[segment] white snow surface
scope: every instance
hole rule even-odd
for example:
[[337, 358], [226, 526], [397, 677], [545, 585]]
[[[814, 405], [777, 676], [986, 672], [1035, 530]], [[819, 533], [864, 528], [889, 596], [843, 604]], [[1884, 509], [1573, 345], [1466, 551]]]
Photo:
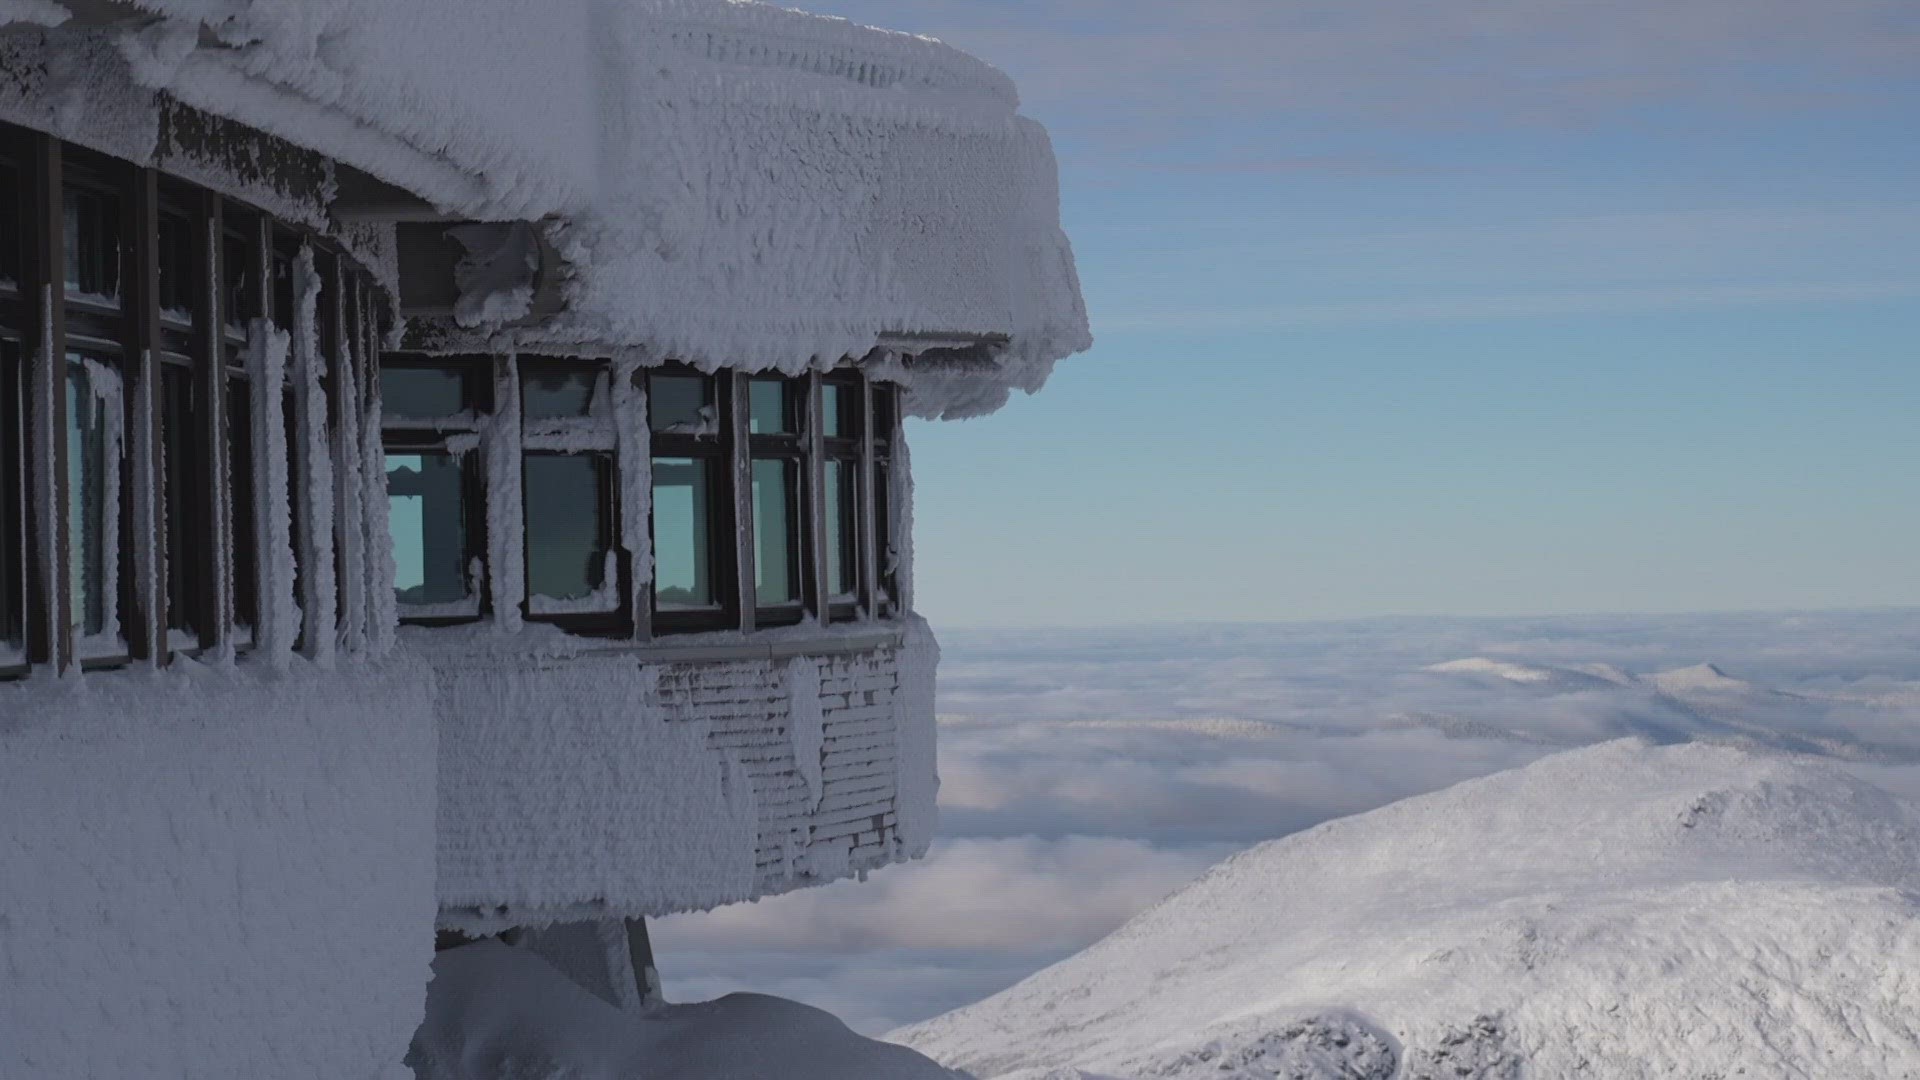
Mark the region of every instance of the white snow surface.
[[1884, 1078], [1920, 1075], [1920, 990], [1908, 974], [1920, 968], [1920, 809], [1839, 767], [1806, 757], [1701, 744], [1656, 747], [1637, 739], [1574, 750], [1267, 843], [1235, 856], [1082, 953], [982, 1003], [896, 1033], [894, 1037], [974, 1076], [1059, 1080], [1156, 1077], [1518, 1080], [1523, 1077], [1647, 1078], [1725, 1076]]
[[645, 1011], [616, 1008], [568, 980], [534, 952], [488, 941], [445, 952], [435, 958], [426, 1019], [408, 1057], [419, 1080], [639, 1080], [655, 1077], [689, 1080], [764, 1077], [786, 1080], [958, 1080], [954, 1074], [909, 1049], [856, 1036], [827, 1012], [764, 995], [737, 994], [703, 1004], [668, 1006]]
[[[1070, 248], [1059, 224], [1057, 167], [1046, 131], [1020, 114], [1012, 82], [988, 65], [935, 41], [738, 0], [305, 0], [135, 0], [164, 19], [119, 39], [136, 83], [299, 143], [423, 196], [451, 214], [482, 220], [550, 220], [550, 238], [569, 265], [566, 313], [535, 328], [499, 328], [497, 347], [552, 351], [635, 347], [702, 365], [795, 371], [869, 353], [888, 334], [1007, 335], [997, 372], [958, 379], [930, 372], [909, 398], [920, 415], [969, 415], [997, 408], [1010, 388], [1038, 390], [1056, 361], [1092, 343]], [[470, 304], [463, 317], [488, 322], [522, 310], [506, 302]]]
[[63, 24], [72, 16], [68, 9], [52, 0], [0, 0], [0, 24], [25, 24], [51, 27]]
[[0, 1078], [249, 1077], [404, 1080], [403, 1054], [422, 1013], [433, 940], [434, 746], [430, 674], [412, 664], [373, 664], [346, 680], [295, 657], [283, 673], [203, 666], [183, 658], [164, 674], [136, 671], [0, 685]]

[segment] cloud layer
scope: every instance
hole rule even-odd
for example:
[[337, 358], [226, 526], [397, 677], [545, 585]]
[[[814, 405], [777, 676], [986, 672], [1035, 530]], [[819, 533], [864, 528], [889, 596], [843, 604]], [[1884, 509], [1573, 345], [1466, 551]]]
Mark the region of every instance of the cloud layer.
[[[747, 988], [791, 996], [834, 1010], [865, 1031], [879, 1031], [978, 999], [1092, 942], [1234, 849], [1534, 759], [1558, 748], [1636, 734], [1662, 741], [1706, 738], [1833, 754], [1903, 790], [1920, 785], [1920, 612], [1878, 614], [1516, 620], [1402, 620], [1339, 624], [948, 633], [940, 688], [943, 840], [927, 860], [852, 882], [660, 923], [655, 938], [670, 996], [689, 1001]], [[1728, 679], [1653, 674], [1717, 661]]]

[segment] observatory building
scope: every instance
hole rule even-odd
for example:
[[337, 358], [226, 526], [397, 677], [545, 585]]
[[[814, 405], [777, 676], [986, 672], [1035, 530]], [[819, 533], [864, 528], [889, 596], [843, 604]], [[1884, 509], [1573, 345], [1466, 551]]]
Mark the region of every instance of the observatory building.
[[936, 42], [756, 4], [711, 0], [6, 0], [0, 3], [0, 948], [0, 1076], [403, 1076], [436, 945], [496, 934], [548, 952], [598, 994], [623, 1002], [647, 993], [644, 920], [827, 883], [925, 853], [934, 829], [934, 637], [914, 612], [911, 472], [903, 421], [984, 415], [1090, 343], [1046, 137], [997, 70]]

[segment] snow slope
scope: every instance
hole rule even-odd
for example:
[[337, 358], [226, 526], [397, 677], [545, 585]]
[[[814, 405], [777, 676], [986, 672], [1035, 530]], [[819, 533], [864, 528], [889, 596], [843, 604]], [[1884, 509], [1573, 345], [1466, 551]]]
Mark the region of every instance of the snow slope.
[[439, 954], [428, 994], [427, 1019], [415, 1039], [409, 1059], [419, 1080], [643, 1080], [656, 1077], [684, 1080], [775, 1078], [782, 1080], [955, 1080], [954, 1074], [908, 1049], [859, 1037], [827, 1013], [778, 998], [738, 994], [708, 1003], [667, 1007], [646, 1012], [618, 1009], [575, 985], [531, 951], [487, 941]]
[[1920, 969], [1920, 810], [1860, 778], [1810, 758], [1697, 744], [1661, 747], [1629, 739], [1554, 755], [1527, 766], [1346, 818], [1241, 853], [1084, 952], [982, 1003], [898, 1032], [894, 1038], [979, 1077], [1437, 1078], [1786, 1076], [1884, 1078], [1920, 1076]]

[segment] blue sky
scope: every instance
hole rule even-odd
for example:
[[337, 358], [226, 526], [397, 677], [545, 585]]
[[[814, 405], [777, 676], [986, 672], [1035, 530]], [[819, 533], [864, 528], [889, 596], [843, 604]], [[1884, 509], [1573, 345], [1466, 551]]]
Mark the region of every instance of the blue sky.
[[1028, 112], [1051, 128], [1061, 160], [1064, 210], [1094, 322], [1095, 350], [1064, 363], [1048, 390], [981, 421], [914, 427], [920, 608], [939, 625], [1873, 606], [1920, 603], [1920, 147], [1920, 5], [1883, 0], [1548, 3], [1541, 0], [1290, 2], [1283, 0], [814, 0], [811, 9], [941, 37], [999, 64], [1019, 81]]

